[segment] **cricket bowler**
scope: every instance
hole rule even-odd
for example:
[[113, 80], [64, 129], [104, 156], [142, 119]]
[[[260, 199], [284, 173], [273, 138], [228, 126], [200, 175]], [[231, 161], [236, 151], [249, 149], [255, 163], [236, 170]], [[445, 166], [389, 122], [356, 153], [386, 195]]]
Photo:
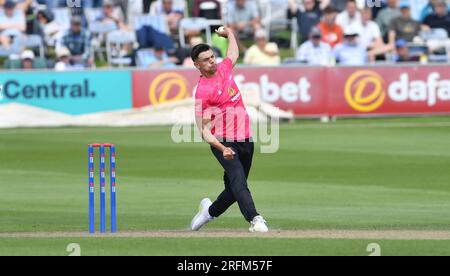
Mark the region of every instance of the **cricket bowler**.
[[234, 32], [227, 28], [221, 27], [215, 31], [220, 36], [228, 39], [227, 56], [221, 63], [217, 64], [214, 53], [209, 45], [205, 44], [196, 45], [191, 51], [191, 57], [195, 66], [201, 73], [195, 96], [195, 111], [196, 123], [204, 140], [210, 145], [213, 154], [224, 170], [224, 182], [225, 188], [213, 203], [208, 197], [200, 202], [200, 210], [191, 222], [191, 229], [196, 232], [204, 225], [223, 214], [229, 207], [237, 201], [241, 212], [244, 217], [250, 224], [249, 232], [268, 232], [268, 228], [263, 217], [257, 213], [254, 201], [248, 187], [247, 181], [251, 167], [254, 150], [254, 145], [251, 133], [249, 117], [244, 105], [242, 97], [232, 75], [232, 70], [239, 56], [238, 46]]

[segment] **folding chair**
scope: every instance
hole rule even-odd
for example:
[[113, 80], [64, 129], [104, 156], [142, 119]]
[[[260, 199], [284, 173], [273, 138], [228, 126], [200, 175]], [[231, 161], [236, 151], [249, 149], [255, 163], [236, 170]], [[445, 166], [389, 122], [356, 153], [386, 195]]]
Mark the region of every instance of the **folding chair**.
[[202, 2], [199, 7], [200, 11], [200, 16], [198, 17], [202, 17], [208, 19], [215, 19], [213, 20], [221, 19], [221, 17], [219, 18], [217, 18], [218, 11], [220, 8], [220, 7], [216, 2], [212, 1], [204, 1], [206, 2]]
[[104, 62], [104, 55], [102, 54], [106, 53], [106, 48], [103, 46], [105, 42], [105, 38], [107, 33], [117, 30], [117, 28], [116, 24], [112, 23], [108, 23], [96, 22], [94, 21], [89, 24], [89, 30], [92, 36], [91, 45], [94, 56], [97, 54], [102, 62], [103, 60]]
[[[200, 11], [200, 15], [199, 17], [207, 19], [209, 26], [216, 28], [223, 25], [225, 21], [223, 20], [221, 8], [222, 7], [218, 5], [224, 5], [213, 1], [206, 1], [201, 3], [199, 7]], [[217, 16], [219, 12], [219, 19]], [[213, 31], [212, 27], [211, 31]]]
[[433, 28], [428, 31], [422, 32], [420, 33], [420, 37], [425, 41], [433, 39], [440, 40], [448, 39], [448, 35], [446, 30], [441, 28]]
[[4, 46], [0, 46], [0, 57], [9, 57], [12, 55], [20, 55], [21, 52], [23, 47], [19, 40], [16, 39], [10, 47], [11, 48], [6, 49]]
[[111, 32], [107, 34], [106, 44], [107, 54], [107, 59], [110, 66], [117, 65], [120, 67], [124, 65], [131, 65], [132, 61], [132, 58], [125, 56], [121, 54], [124, 45], [130, 44], [134, 46], [136, 42], [136, 38], [134, 33], [124, 31], [120, 30], [116, 30]]
[[[450, 41], [446, 30], [441, 28], [435, 28], [425, 32], [420, 32], [420, 36], [430, 48], [428, 59], [429, 62], [448, 62], [448, 56], [450, 49]], [[435, 47], [432, 47], [433, 43]]]

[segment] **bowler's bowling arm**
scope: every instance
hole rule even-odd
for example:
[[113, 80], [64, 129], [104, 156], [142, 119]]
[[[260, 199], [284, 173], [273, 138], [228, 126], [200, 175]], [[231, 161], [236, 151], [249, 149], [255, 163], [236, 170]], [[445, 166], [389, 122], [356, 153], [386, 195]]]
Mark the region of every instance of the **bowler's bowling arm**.
[[210, 127], [211, 119], [205, 119], [201, 117], [197, 116], [196, 117], [196, 124], [201, 134], [203, 139], [209, 144], [222, 152], [227, 148], [221, 143], [218, 140], [212, 133]]
[[233, 30], [229, 28], [227, 28], [228, 41], [227, 56], [227, 57], [231, 59], [233, 66], [236, 64], [239, 57], [239, 50], [236, 38]]

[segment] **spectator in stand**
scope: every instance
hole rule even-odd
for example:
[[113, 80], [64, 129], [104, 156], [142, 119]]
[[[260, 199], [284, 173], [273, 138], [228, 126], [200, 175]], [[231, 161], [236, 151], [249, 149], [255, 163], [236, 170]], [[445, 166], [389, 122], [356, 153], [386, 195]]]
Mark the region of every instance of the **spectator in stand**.
[[129, 26], [126, 25], [124, 21], [123, 14], [122, 14], [120, 9], [115, 9], [115, 5], [113, 1], [111, 0], [104, 0], [103, 5], [102, 13], [97, 19], [96, 17], [96, 21], [106, 24], [115, 24], [117, 28], [123, 30], [128, 31], [132, 31]]
[[375, 21], [377, 21], [376, 22], [380, 28], [382, 36], [385, 42], [389, 41], [388, 40], [388, 34], [391, 22], [394, 18], [401, 16], [401, 12], [398, 8], [398, 0], [388, 0], [387, 3], [387, 7], [384, 8], [380, 11], [379, 11]]
[[395, 41], [399, 39], [403, 39], [408, 42], [412, 42], [415, 37], [418, 36], [421, 29], [420, 22], [414, 21], [411, 17], [410, 8], [410, 4], [404, 0], [400, 5], [401, 16], [394, 19], [391, 22], [389, 30], [389, 44], [395, 45]]
[[321, 16], [321, 11], [316, 4], [314, 0], [303, 0], [303, 5], [304, 11], [301, 11], [297, 5], [297, 0], [289, 0], [288, 18], [296, 17], [301, 40], [301, 44], [308, 40], [309, 33], [313, 27], [319, 24]]
[[367, 62], [367, 52], [365, 48], [358, 42], [358, 29], [348, 28], [344, 33], [344, 39], [343, 43], [339, 44], [333, 49], [334, 55], [336, 62], [342, 65], [350, 65], [354, 66], [363, 65]]
[[332, 50], [329, 44], [326, 43], [322, 41], [321, 42], [322, 34], [319, 28], [313, 27], [310, 32], [309, 36], [309, 40], [302, 44], [299, 48], [296, 53], [296, 60], [311, 65], [331, 65], [330, 61], [332, 57]]
[[335, 23], [336, 15], [336, 10], [331, 7], [327, 7], [323, 12], [322, 21], [318, 24], [318, 28], [321, 30], [322, 36], [322, 41], [327, 42], [332, 48], [343, 41], [343, 32], [341, 27]]
[[36, 20], [35, 29], [34, 33], [39, 35], [44, 39], [44, 44], [48, 47], [54, 47], [58, 41], [62, 38], [63, 33], [60, 28], [60, 25], [54, 20], [54, 16], [51, 10], [45, 9], [47, 10], [41, 10], [37, 12]]
[[377, 48], [383, 45], [382, 35], [379, 27], [372, 19], [372, 8], [364, 8], [361, 13], [362, 15], [362, 31], [360, 34], [360, 41], [363, 47], [370, 50]]
[[255, 33], [255, 44], [250, 47], [245, 53], [244, 60], [244, 64], [253, 65], [263, 65], [270, 66], [279, 65], [280, 61], [279, 50], [277, 44], [268, 42], [266, 30], [262, 29], [258, 29]]
[[344, 30], [350, 28], [357, 30], [359, 30], [359, 35], [363, 34], [362, 33], [362, 21], [361, 14], [358, 10], [357, 5], [355, 0], [348, 0], [347, 4], [346, 5], [346, 9], [337, 15], [336, 19], [336, 23]]
[[29, 50], [24, 50], [21, 55], [21, 69], [29, 70], [34, 68], [33, 65], [35, 57], [33, 51]]
[[380, 29], [376, 23], [372, 19], [372, 9], [367, 7], [361, 11], [362, 17], [362, 28], [363, 26], [362, 32], [359, 37], [361, 45], [368, 51], [368, 58], [370, 62], [374, 62], [378, 56], [386, 53], [394, 49], [389, 44], [385, 44], [382, 38]]
[[91, 56], [90, 37], [89, 33], [82, 28], [82, 18], [79, 16], [73, 16], [71, 19], [71, 26], [69, 32], [63, 37], [62, 42], [62, 46], [67, 47], [69, 50], [72, 57], [72, 61], [77, 65], [84, 66], [90, 66], [94, 63]]
[[58, 60], [55, 65], [54, 68], [56, 71], [63, 71], [72, 69], [76, 68], [71, 64], [71, 55], [69, 49], [68, 49], [65, 47], [60, 47], [56, 52], [56, 53]]
[[4, 5], [2, 10], [0, 10], [0, 39], [1, 43], [5, 48], [9, 48], [11, 45], [11, 37], [18, 36], [24, 34], [26, 27], [26, 23], [24, 14], [22, 10], [16, 8], [16, 3], [11, 0], [7, 0]]
[[[16, 3], [16, 8], [20, 10], [25, 14], [28, 9], [33, 5], [34, 0], [11, 0]], [[0, 0], [0, 6], [2, 6], [9, 0]]]
[[236, 0], [235, 3], [231, 3], [228, 8], [228, 16], [227, 20], [228, 28], [234, 31], [235, 34], [237, 34], [237, 42], [240, 50], [244, 52], [247, 50], [245, 46], [242, 43], [240, 39], [245, 38], [250, 38], [254, 37], [255, 31], [261, 28], [261, 24], [260, 19], [258, 8], [254, 2], [249, 2], [245, 0]]
[[435, 13], [429, 15], [424, 19], [422, 29], [427, 30], [434, 28], [441, 28], [446, 30], [448, 35], [450, 35], [450, 15], [448, 11], [448, 6], [446, 1], [444, 0], [435, 0], [434, 3], [434, 9]]
[[[447, 34], [447, 38], [450, 34], [450, 14], [448, 11], [448, 6], [446, 0], [437, 0], [433, 2], [434, 6], [435, 13], [427, 16], [424, 21], [422, 27], [423, 31], [430, 31], [430, 29], [444, 29]], [[431, 38], [426, 41], [430, 53], [440, 50], [445, 48], [447, 52], [450, 50], [450, 42], [449, 38], [445, 39], [443, 37], [439, 39], [437, 38]]]
[[[435, 4], [433, 4], [439, 0], [429, 0], [428, 2], [423, 8], [420, 13], [419, 20], [421, 22], [423, 22], [428, 15], [436, 13], [435, 12]], [[450, 13], [450, 6], [447, 7], [447, 8]]]
[[162, 0], [153, 3], [150, 13], [152, 15], [159, 15], [165, 17], [170, 30], [170, 32], [174, 34], [178, 32], [178, 24], [180, 20], [184, 17], [184, 6], [181, 6], [181, 2], [177, 5], [175, 5], [173, 0]]
[[395, 45], [396, 51], [396, 55], [394, 59], [395, 62], [415, 62], [419, 61], [417, 59], [413, 59], [410, 55], [407, 41], [403, 39], [400, 39], [396, 41]]

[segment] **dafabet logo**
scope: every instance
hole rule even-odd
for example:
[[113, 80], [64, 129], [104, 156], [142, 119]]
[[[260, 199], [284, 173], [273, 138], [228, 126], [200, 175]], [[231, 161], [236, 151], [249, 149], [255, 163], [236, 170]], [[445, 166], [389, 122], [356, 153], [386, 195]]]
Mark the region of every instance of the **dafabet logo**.
[[350, 107], [357, 111], [366, 113], [376, 111], [387, 102], [391, 104], [413, 103], [417, 106], [425, 106], [430, 108], [440, 103], [450, 102], [450, 80], [446, 79], [440, 79], [441, 75], [436, 72], [431, 72], [427, 75], [420, 77], [423, 79], [412, 79], [409, 73], [401, 73], [397, 80], [387, 83], [381, 75], [373, 71], [367, 70], [360, 70], [352, 74], [346, 81], [344, 90], [345, 98]]
[[375, 72], [367, 70], [361, 70], [363, 71], [358, 71], [352, 74], [346, 82], [345, 87], [345, 98], [347, 102], [354, 110], [362, 112], [371, 112], [377, 110], [384, 102], [386, 97], [385, 84], [383, 79], [380, 75]]
[[170, 72], [166, 72], [168, 73], [163, 73], [157, 76], [152, 82], [149, 89], [149, 97], [151, 104], [156, 105], [169, 102], [175, 102], [184, 99], [188, 96], [187, 91], [187, 85], [188, 81], [181, 75], [176, 73]]

